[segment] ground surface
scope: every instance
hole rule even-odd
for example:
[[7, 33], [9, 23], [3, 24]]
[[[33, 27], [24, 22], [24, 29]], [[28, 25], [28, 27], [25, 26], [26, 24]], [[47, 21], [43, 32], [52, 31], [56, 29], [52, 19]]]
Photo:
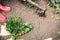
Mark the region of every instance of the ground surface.
[[[35, 13], [35, 9], [32, 8], [32, 9], [25, 7], [26, 6], [20, 3], [16, 0], [13, 0], [9, 2], [4, 3], [7, 5], [11, 7], [12, 9], [13, 10], [7, 13], [3, 13], [8, 17], [12, 14], [14, 14], [18, 16], [19, 17], [21, 17], [24, 22], [28, 22], [32, 24], [33, 26], [33, 30], [32, 30], [28, 33], [22, 36], [21, 39], [28, 40], [44, 40], [46, 38], [50, 38], [50, 37], [54, 38], [56, 35], [55, 34], [58, 28], [57, 28], [59, 24], [59, 21], [54, 18], [56, 18], [56, 14], [54, 14], [54, 8], [49, 8], [46, 13], [46, 17], [40, 17], [36, 14], [38, 13]], [[38, 2], [43, 8], [46, 4], [43, 2], [41, 2], [37, 0], [37, 4]]]

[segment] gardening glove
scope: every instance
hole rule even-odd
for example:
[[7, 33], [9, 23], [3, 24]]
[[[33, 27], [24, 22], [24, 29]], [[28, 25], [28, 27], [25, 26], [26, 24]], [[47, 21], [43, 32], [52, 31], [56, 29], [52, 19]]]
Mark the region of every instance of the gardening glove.
[[10, 7], [4, 6], [1, 4], [0, 5], [0, 10], [2, 10], [4, 12], [8, 12], [12, 9]]
[[1, 0], [0, 0], [0, 4], [1, 2]]
[[5, 22], [6, 21], [6, 17], [2, 14], [0, 12], [0, 22]]

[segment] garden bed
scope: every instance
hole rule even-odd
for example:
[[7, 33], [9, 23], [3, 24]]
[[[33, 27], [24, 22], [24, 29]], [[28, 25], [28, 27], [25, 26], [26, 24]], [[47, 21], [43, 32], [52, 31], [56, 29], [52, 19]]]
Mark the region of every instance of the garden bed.
[[[60, 24], [58, 23], [60, 23], [59, 20], [56, 20], [56, 16], [57, 16], [55, 13], [55, 9], [53, 8], [49, 8], [46, 12], [46, 17], [39, 17], [35, 11], [37, 11], [33, 8], [31, 8], [31, 9], [27, 7], [21, 3], [16, 0], [13, 0], [9, 2], [4, 3], [6, 4], [6, 5], [11, 7], [12, 9], [10, 12], [6, 13], [3, 12], [3, 14], [4, 14], [8, 17], [13, 14], [14, 14], [18, 17], [23, 18], [21, 19], [25, 22], [28, 22], [32, 24], [33, 25], [33, 29], [28, 33], [20, 37], [20, 39], [29, 40], [43, 40], [47, 38], [53, 38], [55, 40], [54, 38], [56, 37], [56, 33], [58, 30], [58, 28]], [[41, 7], [42, 5], [43, 7], [47, 5], [45, 1], [41, 1], [41, 2], [40, 4], [40, 0], [37, 0], [37, 3], [39, 3]]]

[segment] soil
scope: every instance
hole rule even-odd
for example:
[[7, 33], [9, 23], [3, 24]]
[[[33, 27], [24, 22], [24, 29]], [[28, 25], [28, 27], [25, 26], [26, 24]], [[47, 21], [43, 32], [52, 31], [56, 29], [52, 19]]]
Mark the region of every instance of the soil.
[[[56, 9], [52, 8], [47, 9], [46, 13], [46, 17], [39, 17], [35, 11], [37, 10], [33, 8], [29, 8], [27, 7], [23, 4], [19, 2], [17, 1], [19, 0], [11, 0], [8, 2], [7, 0], [5, 3], [6, 5], [11, 7], [13, 9], [9, 12], [7, 13], [1, 12], [4, 14], [8, 17], [13, 14], [14, 14], [19, 17], [22, 18], [23, 21], [26, 22], [31, 23], [33, 25], [33, 29], [28, 33], [20, 37], [22, 38], [19, 39], [30, 40], [43, 40], [47, 38], [51, 38], [49, 37], [55, 38], [56, 36], [56, 32], [58, 31], [58, 27], [60, 26], [58, 26], [60, 22], [58, 21], [60, 20], [56, 20], [56, 16], [58, 15], [55, 14], [55, 10]], [[36, 1], [41, 7], [45, 8], [43, 7], [46, 7], [47, 4], [46, 1], [42, 0], [43, 1], [38, 0]]]

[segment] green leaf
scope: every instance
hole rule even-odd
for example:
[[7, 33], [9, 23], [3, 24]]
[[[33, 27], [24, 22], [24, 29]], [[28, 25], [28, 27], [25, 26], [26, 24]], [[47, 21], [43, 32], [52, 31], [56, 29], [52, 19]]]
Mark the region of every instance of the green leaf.
[[28, 23], [24, 23], [25, 26], [28, 26], [30, 24]]
[[30, 31], [30, 29], [29, 28], [25, 28], [24, 32], [25, 30], [25, 34], [26, 33]]
[[22, 29], [22, 32], [21, 30], [22, 34], [26, 34], [25, 33]]
[[17, 1], [23, 2], [23, 0], [19, 0]]
[[56, 13], [60, 15], [60, 5], [59, 7], [60, 3], [60, 0], [50, 0], [52, 5], [56, 8]]
[[32, 29], [32, 25], [29, 25], [29, 28]]
[[27, 7], [32, 8], [33, 6], [31, 3], [27, 2], [26, 5]]
[[7, 19], [6, 22], [6, 30], [11, 33], [14, 38], [14, 40], [16, 40], [16, 38], [20, 37], [18, 36], [18, 32], [22, 32], [22, 34], [24, 34], [30, 31], [32, 27], [33, 26], [28, 23], [22, 23], [22, 22], [21, 18], [18, 17], [14, 15], [11, 15], [13, 16], [9, 16], [11, 17]]

